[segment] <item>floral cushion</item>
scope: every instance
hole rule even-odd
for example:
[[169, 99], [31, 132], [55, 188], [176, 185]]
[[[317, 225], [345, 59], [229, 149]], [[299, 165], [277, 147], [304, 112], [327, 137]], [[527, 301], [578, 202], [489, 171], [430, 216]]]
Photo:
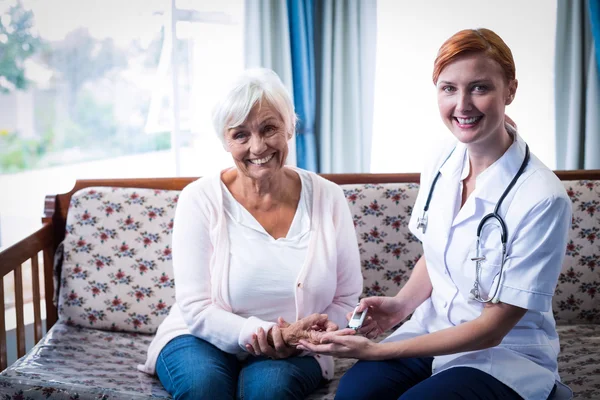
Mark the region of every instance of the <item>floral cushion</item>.
[[[0, 374], [0, 399], [36, 400], [41, 399], [77, 400], [171, 399], [157, 379], [136, 370], [136, 365], [144, 361], [147, 347], [152, 335], [131, 333], [109, 332], [86, 328], [74, 327], [58, 322], [38, 345], [25, 356]], [[600, 399], [600, 374], [597, 367], [600, 362], [600, 325], [588, 324], [563, 326], [558, 326], [562, 350], [559, 356], [559, 369], [562, 380], [574, 390], [576, 399]], [[318, 388], [307, 400], [333, 400], [341, 376], [355, 363], [354, 359], [337, 359], [334, 379]]]
[[600, 234], [600, 181], [584, 181], [563, 181], [566, 190], [573, 203], [573, 214], [572, 225], [566, 251], [566, 257], [555, 293], [553, 309], [558, 324], [589, 323], [600, 324]]
[[99, 187], [80, 190], [73, 195], [69, 207], [64, 245], [64, 257], [61, 275], [58, 310], [60, 320], [69, 324], [109, 330], [154, 333], [167, 314], [174, 299], [174, 284], [171, 257], [171, 239], [174, 212], [180, 192], [148, 189], [114, 188]]
[[351, 210], [357, 235], [364, 281], [363, 296], [374, 296], [395, 295], [403, 284], [407, 281], [416, 262], [422, 256], [422, 248], [418, 239], [410, 233], [408, 226], [413, 205], [420, 185], [396, 183], [379, 185], [368, 184], [362, 185], [342, 185]]

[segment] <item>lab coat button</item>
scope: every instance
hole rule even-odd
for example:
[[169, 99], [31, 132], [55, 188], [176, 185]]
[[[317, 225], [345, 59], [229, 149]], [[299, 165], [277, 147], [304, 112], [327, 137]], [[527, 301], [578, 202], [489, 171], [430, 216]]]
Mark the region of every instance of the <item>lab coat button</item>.
[[298, 288], [302, 288], [302, 284], [300, 281], [297, 285]]

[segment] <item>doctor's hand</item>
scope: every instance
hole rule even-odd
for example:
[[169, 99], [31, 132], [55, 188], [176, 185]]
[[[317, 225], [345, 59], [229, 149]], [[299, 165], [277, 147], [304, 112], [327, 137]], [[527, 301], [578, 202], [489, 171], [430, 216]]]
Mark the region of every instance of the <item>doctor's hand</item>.
[[380, 345], [364, 337], [356, 335], [353, 329], [347, 328], [335, 332], [331, 332], [323, 334], [320, 344], [315, 344], [305, 340], [300, 340], [300, 344], [296, 347], [300, 350], [321, 354], [330, 355], [345, 358], [355, 358], [363, 360], [377, 360], [382, 359], [386, 356], [380, 353], [379, 349]]
[[[408, 314], [404, 310], [403, 304], [396, 297], [378, 296], [364, 298], [360, 301], [358, 311], [362, 311], [368, 308], [367, 316], [361, 327], [357, 332], [371, 339], [375, 338], [396, 325], [406, 318]], [[352, 317], [352, 311], [346, 315], [348, 320]]]

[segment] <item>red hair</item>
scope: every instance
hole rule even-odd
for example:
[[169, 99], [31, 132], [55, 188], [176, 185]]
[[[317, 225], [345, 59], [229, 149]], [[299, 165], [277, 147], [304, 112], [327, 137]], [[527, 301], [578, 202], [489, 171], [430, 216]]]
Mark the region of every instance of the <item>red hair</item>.
[[443, 69], [457, 58], [468, 53], [482, 53], [494, 60], [499, 64], [504, 72], [507, 82], [514, 80], [516, 76], [516, 70], [514, 61], [511, 50], [501, 38], [491, 30], [483, 28], [477, 29], [467, 29], [458, 32], [445, 41], [440, 48], [434, 63], [433, 81], [436, 85], [440, 74]]

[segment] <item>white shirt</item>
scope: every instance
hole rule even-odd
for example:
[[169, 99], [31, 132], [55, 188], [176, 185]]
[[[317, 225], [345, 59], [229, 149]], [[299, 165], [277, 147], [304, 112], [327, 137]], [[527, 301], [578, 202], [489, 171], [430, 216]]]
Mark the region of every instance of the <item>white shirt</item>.
[[[221, 174], [200, 179], [186, 186], [181, 192], [175, 214], [172, 244], [173, 252], [173, 269], [176, 288], [176, 301], [169, 314], [161, 324], [148, 350], [146, 363], [137, 369], [154, 375], [156, 360], [162, 349], [171, 339], [184, 334], [191, 334], [207, 341], [223, 351], [240, 356], [247, 354], [245, 346], [260, 327], [268, 331], [276, 322], [254, 316], [244, 317], [233, 312], [230, 301], [230, 261], [231, 249], [221, 184]], [[345, 316], [357, 304], [363, 283], [358, 246], [351, 213], [342, 189], [337, 185], [313, 173], [285, 166], [294, 170], [303, 178], [310, 179], [312, 187], [310, 233], [307, 253], [300, 271], [296, 276], [294, 297], [293, 322], [314, 313], [326, 313], [331, 321], [341, 326], [346, 324]], [[326, 379], [333, 379], [333, 358], [329, 356], [316, 356]], [[275, 306], [274, 300], [265, 297], [261, 306], [265, 309]]]
[[[312, 199], [312, 187], [310, 179], [300, 174], [302, 186], [299, 202], [288, 233], [284, 238], [274, 239], [242, 205], [234, 198], [225, 185], [221, 181], [230, 245], [230, 261], [229, 290], [232, 312], [246, 318], [252, 316], [268, 321], [276, 321], [280, 315], [287, 321], [295, 321], [295, 300], [296, 282], [306, 258], [310, 234], [310, 205], [308, 199]], [[265, 308], [264, 298], [269, 298], [270, 306]]]
[[[522, 175], [504, 200], [499, 212], [506, 224], [508, 235], [504, 273], [498, 293], [499, 300], [528, 310], [525, 315], [507, 335], [499, 346], [484, 350], [434, 357], [433, 374], [455, 366], [465, 366], [477, 368], [493, 376], [514, 390], [525, 399], [547, 399], [558, 377], [557, 358], [559, 346], [552, 310], [552, 298], [564, 258], [566, 242], [571, 220], [571, 203], [559, 179], [532, 154]], [[431, 297], [418, 307], [412, 318], [389, 337], [387, 341], [399, 340], [445, 329], [476, 318], [482, 313], [483, 305], [468, 298], [475, 279], [475, 250], [477, 226], [482, 218], [493, 211], [498, 200], [517, 172], [525, 156], [525, 142], [514, 132], [516, 139], [509, 149], [493, 164], [477, 177], [475, 189], [460, 209], [462, 179], [468, 175], [467, 147], [461, 143], [445, 146], [421, 176], [421, 186], [409, 225], [412, 232], [422, 241], [428, 272], [433, 288]], [[487, 258], [482, 265], [481, 285], [486, 299], [501, 265], [501, 244], [499, 234], [486, 227], [482, 234], [481, 254]], [[438, 169], [441, 173], [434, 190], [428, 213], [428, 223], [425, 233], [416, 229], [417, 218], [421, 217], [432, 182]], [[455, 146], [454, 151], [440, 169], [441, 164]]]

